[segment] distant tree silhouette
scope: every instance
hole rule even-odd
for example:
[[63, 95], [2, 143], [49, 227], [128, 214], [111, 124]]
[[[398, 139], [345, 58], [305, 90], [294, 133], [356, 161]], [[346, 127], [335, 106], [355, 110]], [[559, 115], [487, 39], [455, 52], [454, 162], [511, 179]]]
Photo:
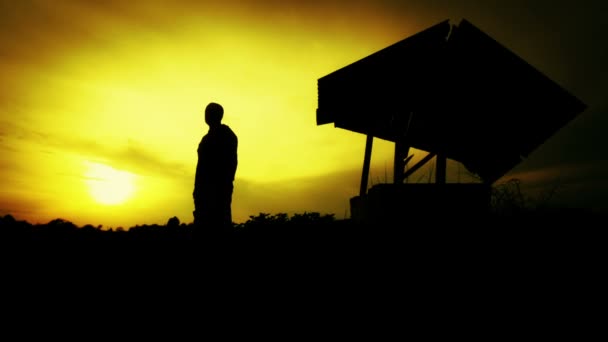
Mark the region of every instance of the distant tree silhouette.
[[175, 216], [171, 218], [170, 218], [167, 223], [167, 227], [172, 228], [176, 228], [180, 226], [180, 220]]
[[270, 214], [261, 212], [256, 216], [251, 215], [245, 223], [238, 225], [238, 227], [244, 228], [261, 227], [292, 226], [298, 224], [312, 224], [332, 222], [335, 221], [334, 214], [326, 214], [322, 215], [317, 212], [305, 212], [301, 214], [296, 213], [289, 217], [289, 215], [285, 213]]

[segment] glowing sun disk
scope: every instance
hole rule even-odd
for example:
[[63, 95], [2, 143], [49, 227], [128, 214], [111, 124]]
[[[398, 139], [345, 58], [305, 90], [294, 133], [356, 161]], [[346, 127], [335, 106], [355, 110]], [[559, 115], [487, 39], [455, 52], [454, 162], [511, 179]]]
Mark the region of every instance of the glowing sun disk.
[[84, 177], [90, 193], [94, 200], [101, 204], [110, 205], [122, 204], [131, 198], [135, 190], [135, 175], [126, 171], [117, 170], [107, 165], [86, 161], [85, 164], [87, 168]]

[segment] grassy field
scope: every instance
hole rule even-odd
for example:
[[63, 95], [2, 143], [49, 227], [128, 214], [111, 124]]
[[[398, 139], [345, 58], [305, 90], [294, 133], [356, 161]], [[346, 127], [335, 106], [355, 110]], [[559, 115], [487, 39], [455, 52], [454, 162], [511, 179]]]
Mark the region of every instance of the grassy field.
[[164, 225], [142, 225], [123, 230], [106, 230], [91, 226], [79, 227], [60, 218], [43, 225], [34, 225], [6, 216], [0, 219], [0, 267], [6, 300], [20, 308], [56, 308], [68, 305], [90, 312], [101, 306], [113, 310], [135, 306], [157, 313], [160, 307], [182, 308], [190, 306], [223, 308], [247, 306], [255, 312], [272, 307], [288, 312], [295, 312], [305, 308], [330, 319], [332, 315], [327, 308], [334, 308], [335, 312], [369, 314], [379, 311], [395, 318], [394, 312], [407, 309], [426, 315], [436, 313], [437, 308], [461, 318], [461, 310], [477, 310], [481, 319], [488, 324], [496, 323], [495, 317], [513, 311], [533, 322], [539, 312], [562, 315], [571, 309], [581, 311], [584, 303], [595, 303], [602, 291], [606, 256], [605, 217], [582, 211], [563, 211], [502, 216], [468, 217], [425, 217], [419, 221], [358, 223], [350, 220], [335, 220], [333, 216], [312, 213], [289, 216], [282, 214], [260, 214], [228, 231], [197, 230], [172, 218]]

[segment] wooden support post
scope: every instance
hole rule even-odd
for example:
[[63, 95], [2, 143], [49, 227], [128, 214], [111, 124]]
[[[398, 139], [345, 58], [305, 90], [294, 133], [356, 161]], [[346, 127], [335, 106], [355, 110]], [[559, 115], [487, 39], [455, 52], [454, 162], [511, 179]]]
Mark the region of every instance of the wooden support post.
[[360, 191], [360, 196], [364, 196], [366, 194], [368, 183], [369, 172], [371, 160], [371, 156], [373, 141], [373, 135], [367, 135], [365, 150], [363, 167], [361, 180]]
[[442, 154], [437, 154], [436, 159], [436, 183], [439, 184], [446, 184], [446, 180], [447, 158]]

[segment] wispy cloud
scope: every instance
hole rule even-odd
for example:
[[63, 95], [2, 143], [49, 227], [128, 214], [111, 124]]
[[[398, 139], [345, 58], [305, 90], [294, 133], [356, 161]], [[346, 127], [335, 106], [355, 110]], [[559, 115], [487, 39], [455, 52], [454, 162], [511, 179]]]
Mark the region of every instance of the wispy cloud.
[[63, 152], [76, 153], [86, 158], [104, 161], [115, 166], [127, 169], [140, 174], [150, 174], [163, 175], [171, 177], [180, 177], [190, 173], [184, 164], [170, 161], [157, 155], [142, 144], [130, 139], [122, 144], [104, 144], [88, 138], [58, 136], [45, 133], [37, 129], [32, 129], [19, 124], [3, 121], [3, 127], [0, 131], [0, 147], [18, 151], [21, 140], [37, 147], [40, 152]]

